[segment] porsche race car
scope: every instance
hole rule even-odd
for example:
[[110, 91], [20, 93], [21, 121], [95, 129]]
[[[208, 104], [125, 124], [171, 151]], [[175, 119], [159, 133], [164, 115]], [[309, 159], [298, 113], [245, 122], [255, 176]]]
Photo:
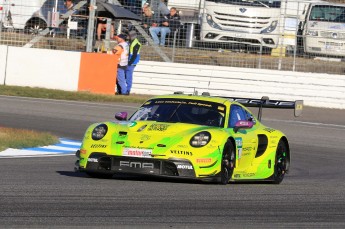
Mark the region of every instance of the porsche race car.
[[[180, 178], [197, 179], [225, 184], [238, 181], [267, 181], [277, 184], [281, 183], [290, 166], [291, 154], [287, 137], [280, 131], [266, 126], [261, 123], [262, 108], [294, 109], [295, 116], [300, 116], [303, 106], [303, 101], [289, 101], [271, 100], [266, 97], [259, 99], [227, 97], [213, 97], [208, 94], [198, 95], [178, 94], [157, 96], [147, 101], [132, 115], [128, 118], [128, 112], [120, 112], [115, 115], [116, 120], [93, 124], [86, 130], [81, 147], [77, 152], [76, 170], [85, 172], [92, 177], [108, 177], [118, 173], [137, 174]], [[257, 117], [246, 107], [258, 107], [259, 112]]]

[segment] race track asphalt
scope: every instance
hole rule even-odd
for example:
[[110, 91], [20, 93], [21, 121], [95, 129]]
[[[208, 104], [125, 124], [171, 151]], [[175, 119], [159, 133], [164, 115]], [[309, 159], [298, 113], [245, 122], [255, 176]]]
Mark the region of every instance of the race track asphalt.
[[[281, 129], [289, 138], [292, 154], [292, 163], [290, 172], [280, 185], [261, 183], [230, 184], [226, 186], [189, 181], [171, 180], [117, 175], [112, 179], [94, 179], [73, 171], [75, 156], [69, 156], [14, 158], [0, 158], [0, 227], [11, 228], [64, 227], [103, 228], [319, 228], [345, 228], [345, 149], [344, 145], [345, 135], [345, 110], [323, 109], [306, 107], [302, 117], [294, 118], [291, 111], [277, 110], [263, 110], [263, 123], [269, 126]], [[119, 111], [133, 112], [138, 104], [93, 103], [50, 100], [0, 96], [0, 126], [4, 126], [49, 131], [61, 137], [80, 141], [88, 125], [95, 122], [113, 119], [115, 113]]]

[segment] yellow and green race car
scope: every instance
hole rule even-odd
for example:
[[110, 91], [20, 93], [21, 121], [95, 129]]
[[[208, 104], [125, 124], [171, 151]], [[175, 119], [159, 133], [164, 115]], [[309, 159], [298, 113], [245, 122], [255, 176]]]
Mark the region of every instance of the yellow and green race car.
[[[223, 97], [212, 97], [205, 93], [199, 96], [178, 93], [171, 95], [157, 96], [145, 102], [128, 120], [126, 111], [115, 114], [116, 121], [111, 121], [92, 124], [86, 131], [81, 147], [77, 152], [76, 170], [85, 172], [92, 177], [106, 177], [119, 173], [136, 174], [205, 180], [225, 184], [238, 181], [270, 181], [277, 184], [281, 183], [290, 166], [291, 154], [287, 138], [281, 131], [264, 126], [260, 121], [263, 108], [294, 109], [295, 116], [301, 115], [303, 101], [288, 101], [270, 100], [266, 97], [259, 99]], [[258, 107], [259, 113], [257, 119], [247, 107]]]

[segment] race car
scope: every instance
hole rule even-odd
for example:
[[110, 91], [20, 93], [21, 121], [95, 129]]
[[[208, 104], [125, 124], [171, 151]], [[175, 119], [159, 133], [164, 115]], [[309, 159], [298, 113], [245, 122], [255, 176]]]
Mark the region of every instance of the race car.
[[[128, 112], [121, 112], [114, 115], [116, 120], [93, 124], [86, 130], [80, 150], [76, 152], [77, 159], [75, 169], [86, 173], [92, 177], [108, 177], [118, 173], [159, 176], [178, 178], [196, 179], [224, 184], [241, 181], [266, 181], [277, 184], [281, 183], [289, 170], [291, 159], [291, 153], [287, 137], [280, 131], [266, 126], [261, 123], [262, 108], [294, 109], [294, 115], [298, 116], [302, 113], [303, 100], [291, 101], [270, 100], [267, 96], [260, 99], [228, 97], [213, 97], [206, 93], [199, 95], [190, 95], [179, 93], [169, 95], [157, 96], [148, 100], [128, 119]], [[258, 115], [256, 118], [247, 107], [258, 107]]]

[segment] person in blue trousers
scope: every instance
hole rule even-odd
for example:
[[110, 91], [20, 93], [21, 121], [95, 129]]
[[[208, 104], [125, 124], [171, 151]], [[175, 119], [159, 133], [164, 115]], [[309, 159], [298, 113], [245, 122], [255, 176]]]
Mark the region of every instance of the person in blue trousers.
[[[160, 21], [161, 21], [161, 25], [159, 26], [152, 26], [148, 29], [153, 39], [155, 45], [158, 45], [165, 46], [165, 43], [166, 35], [171, 32], [174, 32], [181, 26], [180, 17], [177, 12], [177, 9], [174, 7], [172, 7], [169, 14], [165, 15]], [[159, 39], [158, 34], [160, 34], [160, 38]]]
[[137, 40], [137, 35], [136, 31], [132, 30], [128, 32], [128, 35], [130, 44], [129, 45], [129, 54], [128, 65], [125, 72], [126, 76], [127, 92], [125, 93], [129, 95], [132, 87], [133, 77], [133, 73], [136, 66], [139, 63], [140, 59], [140, 51], [142, 46], [138, 39]]

